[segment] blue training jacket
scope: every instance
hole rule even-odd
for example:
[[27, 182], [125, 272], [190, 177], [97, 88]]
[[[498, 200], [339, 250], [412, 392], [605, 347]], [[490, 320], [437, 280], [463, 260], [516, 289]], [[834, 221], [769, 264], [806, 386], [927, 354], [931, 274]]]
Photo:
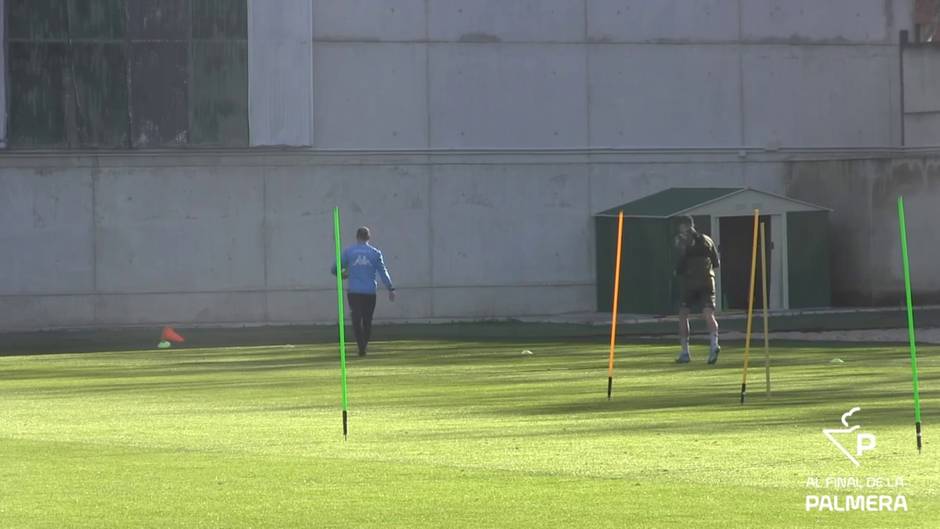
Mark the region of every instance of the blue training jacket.
[[[394, 289], [392, 282], [382, 256], [382, 252], [368, 243], [359, 243], [343, 250], [341, 257], [341, 267], [349, 271], [348, 292], [362, 294], [375, 294], [377, 286], [375, 275], [378, 273], [386, 287], [390, 290]], [[336, 265], [331, 266], [331, 274], [336, 275]]]

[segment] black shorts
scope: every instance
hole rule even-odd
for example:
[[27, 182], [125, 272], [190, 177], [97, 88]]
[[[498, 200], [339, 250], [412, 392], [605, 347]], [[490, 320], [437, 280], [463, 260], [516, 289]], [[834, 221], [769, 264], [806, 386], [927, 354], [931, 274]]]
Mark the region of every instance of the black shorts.
[[704, 285], [691, 288], [683, 287], [680, 296], [680, 307], [685, 309], [694, 310], [702, 310], [707, 308], [714, 309], [716, 306], [716, 299], [714, 281], [713, 279], [708, 285]]

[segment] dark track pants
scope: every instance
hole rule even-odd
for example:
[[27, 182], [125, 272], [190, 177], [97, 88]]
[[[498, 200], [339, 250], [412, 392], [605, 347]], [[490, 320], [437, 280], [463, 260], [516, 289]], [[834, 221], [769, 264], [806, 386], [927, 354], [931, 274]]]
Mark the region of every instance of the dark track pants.
[[359, 355], [365, 354], [371, 334], [372, 321], [376, 304], [376, 294], [360, 294], [351, 292], [347, 294], [351, 311], [353, 328], [358, 347]]

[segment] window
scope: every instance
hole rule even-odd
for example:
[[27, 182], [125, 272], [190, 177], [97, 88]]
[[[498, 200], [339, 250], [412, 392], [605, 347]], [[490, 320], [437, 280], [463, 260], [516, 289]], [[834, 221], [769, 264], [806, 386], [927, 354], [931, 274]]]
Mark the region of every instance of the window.
[[12, 147], [130, 147], [137, 148], [198, 145], [247, 146], [248, 140], [247, 65], [247, 0], [8, 0], [9, 142]]

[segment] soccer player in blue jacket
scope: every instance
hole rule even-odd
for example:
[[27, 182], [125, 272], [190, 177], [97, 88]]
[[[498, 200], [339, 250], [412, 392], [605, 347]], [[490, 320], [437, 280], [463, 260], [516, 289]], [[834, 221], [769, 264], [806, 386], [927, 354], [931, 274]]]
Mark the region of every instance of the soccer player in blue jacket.
[[[358, 347], [358, 356], [365, 356], [370, 338], [374, 311], [376, 304], [376, 272], [388, 290], [390, 301], [395, 302], [395, 289], [383, 259], [382, 252], [370, 244], [370, 231], [368, 227], [359, 227], [356, 234], [357, 244], [346, 248], [341, 255], [342, 278], [349, 280], [347, 291], [352, 317], [353, 328]], [[331, 266], [331, 274], [336, 275], [336, 265]]]

